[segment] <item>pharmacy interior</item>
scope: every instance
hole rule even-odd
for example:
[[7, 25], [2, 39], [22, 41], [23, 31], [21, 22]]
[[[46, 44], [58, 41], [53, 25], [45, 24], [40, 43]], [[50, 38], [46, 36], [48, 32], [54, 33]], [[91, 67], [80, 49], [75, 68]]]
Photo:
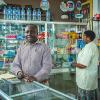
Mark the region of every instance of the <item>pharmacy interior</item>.
[[[54, 100], [76, 100], [77, 91], [76, 78], [75, 73], [76, 75], [76, 68], [71, 65], [72, 63], [76, 61], [78, 53], [85, 45], [85, 44], [83, 40], [83, 34], [85, 30], [90, 29], [88, 30], [93, 30], [96, 34], [96, 40], [95, 42], [99, 50], [100, 44], [100, 34], [99, 32], [100, 26], [99, 20], [100, 22], [100, 10], [99, 12], [100, 6], [100, 1], [98, 0], [19, 0], [0, 0], [0, 100]], [[49, 48], [51, 53], [53, 66], [50, 72], [49, 77], [49, 87], [36, 81], [35, 81], [30, 84], [26, 84], [31, 86], [32, 87], [25, 91], [25, 90], [21, 92], [19, 88], [20, 85], [26, 85], [18, 79], [10, 71], [11, 66], [12, 68], [12, 63], [15, 57], [17, 49], [18, 49], [20, 44], [24, 41], [25, 37], [24, 34], [26, 25], [28, 25], [29, 24], [35, 24], [38, 28], [38, 35], [37, 37], [39, 41], [45, 43]], [[100, 73], [99, 72], [100, 68], [98, 66], [98, 74]], [[99, 81], [100, 74], [98, 78]]]

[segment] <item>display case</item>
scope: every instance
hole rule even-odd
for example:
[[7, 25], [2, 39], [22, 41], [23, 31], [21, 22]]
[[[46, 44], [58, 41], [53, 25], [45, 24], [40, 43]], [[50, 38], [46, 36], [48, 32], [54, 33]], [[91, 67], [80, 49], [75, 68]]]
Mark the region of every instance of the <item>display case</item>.
[[[24, 29], [27, 23], [28, 24], [36, 24], [38, 27], [38, 32], [40, 37], [38, 37], [38, 40], [46, 43], [49, 47], [51, 51], [52, 59], [54, 67], [53, 66], [54, 70], [52, 73], [56, 73], [56, 68], [58, 72], [63, 72], [63, 67], [65, 72], [69, 70], [64, 68], [66, 68], [70, 67], [70, 63], [76, 59], [76, 53], [74, 51], [77, 46], [76, 41], [77, 39], [76, 34], [79, 32], [83, 32], [86, 28], [87, 24], [86, 23], [74, 22], [56, 22], [38, 21], [34, 21], [10, 20], [2, 20], [1, 18], [0, 23], [1, 32], [0, 37], [0, 65], [2, 68], [7, 66], [11, 66], [11, 64], [16, 53], [16, 49], [17, 49], [20, 43], [20, 42], [24, 40]], [[72, 48], [73, 50], [70, 49]]]
[[49, 36], [47, 38], [47, 45], [48, 43], [50, 50], [51, 48], [52, 59], [53, 57], [53, 65], [54, 65], [53, 69], [51, 73], [57, 73], [68, 72], [72, 71], [70, 72], [75, 72], [75, 68], [72, 68], [71, 65], [72, 62], [76, 61], [77, 54], [79, 50], [83, 48], [84, 44], [82, 40], [82, 33], [86, 30], [87, 26], [87, 24], [85, 23], [69, 22], [48, 22], [47, 25], [47, 30], [46, 30], [49, 34]]
[[26, 83], [22, 82], [19, 80], [15, 78], [13, 79], [4, 80], [4, 79], [0, 81], [0, 90], [1, 88], [0, 93], [0, 99], [5, 100], [76, 100], [76, 99], [66, 94], [64, 94], [58, 91], [51, 88], [40, 83], [33, 81], [35, 82], [30, 83]]

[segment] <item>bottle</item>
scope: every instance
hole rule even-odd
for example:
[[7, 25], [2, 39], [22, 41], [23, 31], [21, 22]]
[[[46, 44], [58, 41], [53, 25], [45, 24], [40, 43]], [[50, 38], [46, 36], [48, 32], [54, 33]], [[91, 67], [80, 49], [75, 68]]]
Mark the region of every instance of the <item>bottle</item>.
[[31, 20], [31, 8], [29, 6], [27, 9], [27, 20]]
[[25, 20], [25, 9], [26, 8], [22, 7], [21, 12], [21, 20]]
[[48, 10], [49, 9], [49, 5], [48, 0], [42, 0], [41, 5], [41, 9], [44, 10]]
[[37, 21], [41, 21], [41, 13], [40, 9], [38, 9], [37, 14]]
[[20, 8], [18, 6], [16, 9], [16, 20], [20, 20]]
[[7, 11], [7, 7], [5, 5], [3, 10], [4, 18], [5, 19], [7, 19], [8, 14]]
[[48, 9], [46, 12], [46, 21], [50, 21], [50, 11]]
[[8, 15], [8, 18], [6, 19], [11, 20], [13, 16], [13, 11], [11, 6], [9, 6], [7, 11]]
[[32, 20], [36, 21], [36, 9], [33, 9], [32, 16]]
[[12, 19], [15, 20], [16, 18], [16, 7], [13, 7], [12, 14], [13, 12], [12, 17]]

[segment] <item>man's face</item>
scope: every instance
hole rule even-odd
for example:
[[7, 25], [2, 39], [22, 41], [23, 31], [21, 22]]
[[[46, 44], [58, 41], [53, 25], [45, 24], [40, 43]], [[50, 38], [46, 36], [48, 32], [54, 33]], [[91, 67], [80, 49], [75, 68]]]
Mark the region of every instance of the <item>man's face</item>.
[[34, 30], [32, 26], [27, 26], [25, 29], [25, 36], [26, 40], [30, 43], [35, 43], [37, 40], [37, 36], [36, 33], [37, 35], [35, 28]]

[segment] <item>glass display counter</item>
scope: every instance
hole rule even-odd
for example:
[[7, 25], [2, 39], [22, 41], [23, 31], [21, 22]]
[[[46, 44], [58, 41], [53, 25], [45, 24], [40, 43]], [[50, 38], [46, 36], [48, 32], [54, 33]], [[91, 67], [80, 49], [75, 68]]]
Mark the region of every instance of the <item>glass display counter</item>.
[[75, 98], [71, 97], [68, 95], [62, 93], [49, 87], [42, 84], [34, 81], [35, 82], [29, 83], [22, 82], [16, 78], [12, 78], [14, 79], [7, 79], [9, 80], [2, 79], [4, 80], [0, 80], [0, 100], [76, 100]]

